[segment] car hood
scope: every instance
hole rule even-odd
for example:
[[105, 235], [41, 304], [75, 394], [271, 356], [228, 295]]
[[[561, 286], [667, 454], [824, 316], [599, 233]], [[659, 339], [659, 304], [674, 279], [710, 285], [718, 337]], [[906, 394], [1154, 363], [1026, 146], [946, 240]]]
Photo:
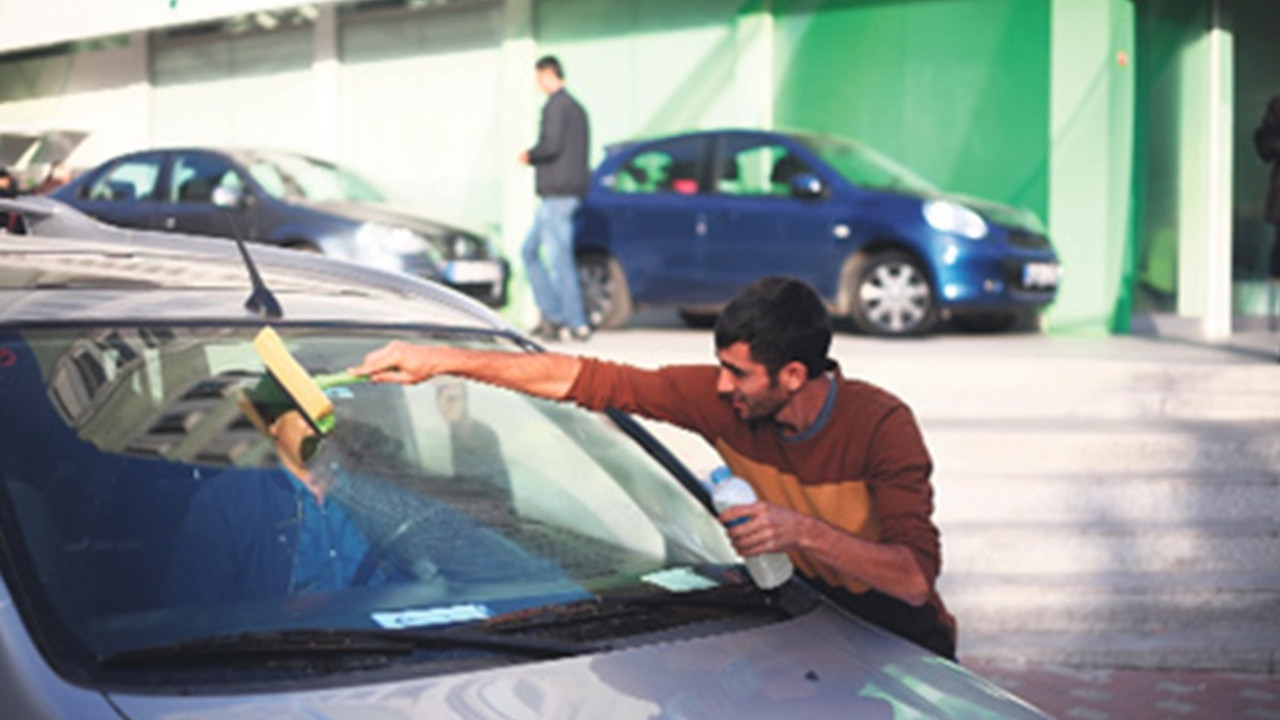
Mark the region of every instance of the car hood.
[[135, 720], [272, 717], [317, 720], [504, 717], [509, 718], [616, 718], [688, 717], [745, 720], [753, 718], [890, 718], [906, 716], [961, 720], [965, 718], [1047, 720], [1042, 714], [964, 670], [825, 606], [803, 617], [755, 629], [560, 660], [529, 663], [506, 668], [348, 687], [275, 694], [168, 697], [112, 693], [111, 700], [125, 717]]
[[1039, 234], [1045, 234], [1046, 230], [1043, 224], [1036, 214], [1029, 210], [970, 196], [955, 194], [944, 194], [944, 198], [968, 207], [978, 212], [991, 222], [1007, 228], [1023, 230]]
[[326, 203], [304, 202], [298, 203], [313, 209], [341, 215], [349, 219], [360, 222], [373, 222], [395, 227], [402, 227], [435, 241], [444, 242], [455, 236], [460, 235], [479, 240], [483, 237], [475, 232], [447, 223], [425, 217], [409, 209], [386, 203], [377, 203], [343, 201]]

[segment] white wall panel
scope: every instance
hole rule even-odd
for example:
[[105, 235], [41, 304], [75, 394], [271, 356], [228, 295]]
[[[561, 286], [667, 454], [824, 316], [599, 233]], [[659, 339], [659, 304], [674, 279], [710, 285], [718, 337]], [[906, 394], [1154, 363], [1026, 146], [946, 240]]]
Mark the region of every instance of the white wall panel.
[[260, 146], [310, 152], [314, 89], [310, 73], [314, 42], [309, 28], [274, 33], [157, 43], [152, 56], [153, 88], [151, 110], [152, 137], [156, 145], [178, 144]]
[[500, 153], [497, 142], [502, 105], [501, 7], [488, 4], [424, 12], [363, 17], [349, 14], [340, 25], [341, 71], [339, 122], [340, 157], [402, 199], [432, 215], [487, 232], [500, 221], [503, 162], [516, 162]]

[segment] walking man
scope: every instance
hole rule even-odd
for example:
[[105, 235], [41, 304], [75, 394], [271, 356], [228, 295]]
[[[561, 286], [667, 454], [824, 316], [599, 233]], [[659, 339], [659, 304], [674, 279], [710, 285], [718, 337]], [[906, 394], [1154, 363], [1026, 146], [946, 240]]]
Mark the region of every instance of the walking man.
[[522, 249], [522, 256], [541, 317], [532, 334], [548, 340], [568, 339], [587, 340], [591, 331], [585, 315], [574, 256], [572, 218], [588, 188], [589, 124], [584, 108], [564, 89], [564, 72], [555, 56], [544, 56], [536, 62], [536, 83], [548, 97], [542, 111], [539, 139], [535, 146], [520, 154], [519, 161], [535, 167], [536, 191], [542, 201]]
[[439, 374], [457, 375], [554, 400], [569, 400], [594, 410], [613, 407], [695, 431], [714, 447], [734, 473], [751, 483], [761, 501], [728, 509], [721, 515], [736, 550], [743, 556], [786, 551], [802, 574], [844, 608], [946, 658], [955, 657], [955, 624], [935, 589], [941, 565], [940, 536], [932, 515], [931, 461], [912, 412], [900, 399], [868, 383], [844, 378], [835, 362], [828, 358], [833, 329], [825, 306], [812, 287], [792, 278], [772, 277], [757, 281], [740, 293], [718, 317], [715, 330], [717, 365], [674, 366], [651, 370], [567, 354], [483, 351], [395, 342], [372, 352], [352, 371], [376, 382], [416, 383]]

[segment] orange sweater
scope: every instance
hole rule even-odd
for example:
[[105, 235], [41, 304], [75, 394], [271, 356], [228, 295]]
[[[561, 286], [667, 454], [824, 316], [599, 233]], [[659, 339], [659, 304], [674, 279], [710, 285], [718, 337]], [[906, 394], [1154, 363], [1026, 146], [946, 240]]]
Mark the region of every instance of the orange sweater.
[[[716, 391], [717, 366], [674, 366], [652, 371], [586, 358], [568, 398], [597, 411], [608, 406], [683, 427], [701, 434], [719, 453], [732, 471], [752, 483], [762, 500], [819, 518], [861, 538], [908, 547], [933, 587], [941, 567], [939, 532], [932, 521], [931, 461], [911, 411], [898, 398], [870, 384], [842, 379], [836, 367], [836, 384], [817, 423], [799, 436], [785, 439], [770, 421], [744, 422]], [[935, 590], [926, 606], [917, 609], [858, 583], [843, 582], [832, 569], [796, 550], [790, 556], [803, 575], [827, 588], [834, 600], [860, 615], [946, 657], [954, 656], [955, 625]]]

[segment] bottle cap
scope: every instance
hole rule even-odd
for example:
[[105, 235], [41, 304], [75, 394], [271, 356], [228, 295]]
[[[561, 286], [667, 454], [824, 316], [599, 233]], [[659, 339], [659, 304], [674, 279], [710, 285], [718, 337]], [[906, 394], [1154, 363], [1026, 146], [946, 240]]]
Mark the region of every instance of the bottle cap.
[[725, 466], [722, 465], [717, 467], [710, 472], [709, 479], [712, 485], [717, 485], [731, 478], [733, 473]]

